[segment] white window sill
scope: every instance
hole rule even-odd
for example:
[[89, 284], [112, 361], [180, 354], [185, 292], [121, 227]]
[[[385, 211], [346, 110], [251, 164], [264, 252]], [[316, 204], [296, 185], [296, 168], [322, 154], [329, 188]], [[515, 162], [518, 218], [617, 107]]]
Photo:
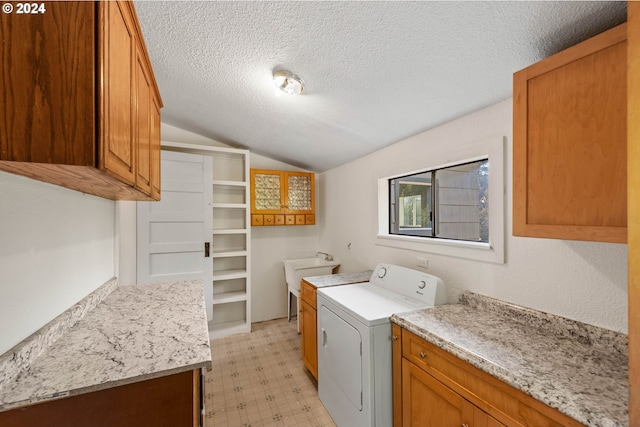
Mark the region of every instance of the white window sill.
[[429, 253], [493, 263], [504, 263], [504, 252], [493, 247], [490, 243], [463, 241], [458, 241], [443, 239], [409, 236], [385, 234], [377, 234], [375, 244], [377, 245]]

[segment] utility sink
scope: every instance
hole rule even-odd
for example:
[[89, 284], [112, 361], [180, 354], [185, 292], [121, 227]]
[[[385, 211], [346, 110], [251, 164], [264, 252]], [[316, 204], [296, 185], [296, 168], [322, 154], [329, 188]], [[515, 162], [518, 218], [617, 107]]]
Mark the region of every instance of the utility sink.
[[283, 261], [285, 268], [285, 277], [289, 290], [298, 296], [300, 287], [300, 282], [303, 277], [326, 275], [332, 274], [333, 269], [340, 265], [340, 262], [336, 260], [328, 261], [322, 258], [316, 257], [310, 258], [287, 260]]

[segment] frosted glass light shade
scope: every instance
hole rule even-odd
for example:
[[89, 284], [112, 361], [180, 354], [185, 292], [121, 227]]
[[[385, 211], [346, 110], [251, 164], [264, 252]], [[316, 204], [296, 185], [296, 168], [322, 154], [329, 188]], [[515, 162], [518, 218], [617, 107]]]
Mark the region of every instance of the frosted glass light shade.
[[285, 70], [281, 70], [274, 72], [273, 77], [275, 85], [283, 92], [292, 95], [299, 95], [303, 92], [304, 88], [304, 82], [301, 77], [300, 77], [295, 74]]

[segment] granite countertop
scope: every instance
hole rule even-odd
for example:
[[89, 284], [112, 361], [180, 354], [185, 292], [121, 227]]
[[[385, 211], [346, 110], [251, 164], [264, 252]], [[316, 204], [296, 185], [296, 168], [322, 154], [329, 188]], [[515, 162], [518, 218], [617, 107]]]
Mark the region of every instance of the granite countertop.
[[302, 279], [317, 288], [365, 282], [369, 281], [373, 271], [371, 270], [362, 272], [342, 273], [328, 275], [305, 277]]
[[465, 291], [460, 303], [392, 315], [393, 322], [467, 362], [586, 425], [607, 427], [628, 425], [628, 375], [627, 336], [621, 334], [474, 294]]
[[210, 366], [211, 354], [202, 285], [200, 280], [170, 283], [115, 287], [101, 302], [46, 349], [21, 372], [0, 386], [0, 411], [54, 398], [80, 394]]

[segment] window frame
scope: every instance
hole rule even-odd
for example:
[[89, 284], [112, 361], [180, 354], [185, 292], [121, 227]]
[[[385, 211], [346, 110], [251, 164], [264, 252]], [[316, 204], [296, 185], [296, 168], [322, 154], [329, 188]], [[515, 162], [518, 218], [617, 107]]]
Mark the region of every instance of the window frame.
[[[506, 137], [494, 137], [464, 146], [462, 150], [458, 147], [452, 147], [450, 157], [445, 153], [439, 153], [442, 158], [460, 157], [454, 161], [438, 164], [426, 164], [419, 169], [412, 171], [399, 171], [395, 174], [377, 178], [377, 213], [378, 217], [375, 233], [375, 241], [376, 245], [462, 258], [501, 264], [505, 262], [505, 231], [506, 227], [505, 202], [505, 153]], [[427, 171], [445, 168], [461, 164], [489, 159], [489, 198], [490, 202], [489, 217], [489, 243], [437, 238], [391, 234], [389, 225], [390, 211], [390, 201], [389, 180]]]

